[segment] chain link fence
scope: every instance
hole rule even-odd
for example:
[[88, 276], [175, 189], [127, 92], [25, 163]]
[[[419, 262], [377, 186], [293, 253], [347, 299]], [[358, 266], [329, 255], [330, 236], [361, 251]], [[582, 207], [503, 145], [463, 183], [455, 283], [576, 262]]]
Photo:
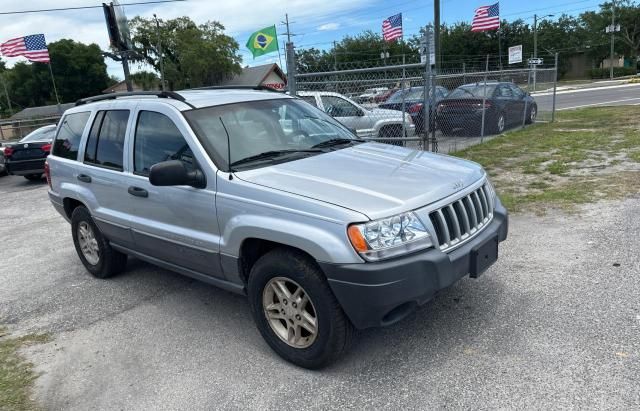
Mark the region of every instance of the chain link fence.
[[340, 70], [311, 70], [291, 76], [289, 87], [292, 93], [321, 109], [354, 131], [361, 138], [414, 148], [448, 153], [485, 141], [510, 129], [521, 128], [537, 122], [553, 121], [554, 115], [556, 79], [556, 67], [480, 70], [476, 66], [446, 69], [435, 76], [424, 63], [411, 63], [369, 68], [344, 68]]

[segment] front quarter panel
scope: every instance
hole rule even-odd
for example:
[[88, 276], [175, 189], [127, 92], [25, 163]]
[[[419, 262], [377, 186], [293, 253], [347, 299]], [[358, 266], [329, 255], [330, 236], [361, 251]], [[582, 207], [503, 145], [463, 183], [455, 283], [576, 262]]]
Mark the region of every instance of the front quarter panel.
[[336, 263], [358, 263], [363, 262], [351, 245], [346, 234], [347, 225], [351, 222], [368, 221], [365, 215], [330, 204], [252, 183], [247, 182], [237, 177], [230, 180], [228, 173], [218, 172], [218, 190], [216, 198], [217, 215], [222, 232], [220, 248], [222, 254], [238, 258], [243, 241], [249, 238], [256, 238], [276, 242], [303, 250], [318, 261]]

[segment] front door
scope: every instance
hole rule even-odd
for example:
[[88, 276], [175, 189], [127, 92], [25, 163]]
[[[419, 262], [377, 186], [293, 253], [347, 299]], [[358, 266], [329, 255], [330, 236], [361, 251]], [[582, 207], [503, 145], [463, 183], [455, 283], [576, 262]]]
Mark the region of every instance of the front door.
[[[211, 172], [211, 167], [201, 167], [210, 161], [201, 149], [181, 115], [169, 107], [160, 107], [156, 104], [140, 103], [135, 114], [135, 123], [131, 130], [129, 168], [130, 170], [128, 185], [132, 232], [136, 251], [165, 262], [203, 274], [223, 278], [219, 256], [219, 240], [220, 236], [215, 209], [215, 172]], [[199, 168], [207, 177], [207, 186], [203, 189], [186, 186], [158, 187], [150, 184], [148, 177], [150, 169], [154, 164], [169, 160], [180, 160], [191, 170]]]
[[371, 118], [367, 116], [364, 116], [364, 111], [344, 98], [332, 95], [321, 95], [321, 101], [323, 109], [326, 113], [333, 117], [345, 126], [355, 131], [359, 137], [370, 137], [374, 136], [374, 127], [372, 123], [370, 123]]

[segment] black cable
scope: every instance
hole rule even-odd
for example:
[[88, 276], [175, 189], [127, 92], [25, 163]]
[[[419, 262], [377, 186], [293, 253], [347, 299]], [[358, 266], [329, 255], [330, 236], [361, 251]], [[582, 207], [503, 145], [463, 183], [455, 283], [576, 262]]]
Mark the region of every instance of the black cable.
[[[102, 8], [102, 5], [96, 5], [94, 6], [84, 6], [70, 7], [60, 8], [44, 9], [26, 10], [20, 11], [0, 12], [0, 15], [23, 14], [44, 12], [76, 10], [96, 8]], [[153, 1], [126, 3], [120, 4], [120, 6], [142, 5], [149, 4], [164, 3], [179, 2], [188, 1], [186, 0], [151, 0]]]

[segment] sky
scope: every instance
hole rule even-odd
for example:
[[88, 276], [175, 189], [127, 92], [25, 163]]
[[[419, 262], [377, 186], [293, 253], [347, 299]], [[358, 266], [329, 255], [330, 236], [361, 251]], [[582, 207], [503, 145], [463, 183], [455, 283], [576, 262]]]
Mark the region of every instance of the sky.
[[[380, 31], [383, 19], [402, 12], [405, 38], [417, 33], [419, 29], [433, 21], [433, 0], [292, 0], [188, 0], [182, 2], [125, 6], [125, 13], [130, 18], [139, 15], [151, 19], [154, 13], [162, 20], [187, 15], [198, 24], [210, 20], [217, 20], [225, 26], [226, 33], [238, 41], [244, 65], [255, 65], [279, 62], [279, 56], [275, 53], [259, 57], [254, 60], [245, 46], [250, 33], [276, 23], [281, 49], [286, 41], [285, 28], [281, 23], [288, 12], [295, 48], [310, 48], [329, 49], [334, 40], [338, 41], [347, 35], [354, 35], [366, 30]], [[38, 13], [8, 14], [3, 13], [27, 10], [99, 5], [103, 0], [29, 0], [1, 0], [0, 5], [0, 43], [12, 38], [31, 34], [44, 33], [48, 42], [69, 38], [85, 43], [96, 43], [105, 51], [108, 47], [108, 37], [102, 9], [98, 8], [68, 11], [51, 11]], [[602, 0], [538, 0], [534, 1], [504, 0], [500, 2], [501, 19], [511, 20], [522, 19], [532, 24], [534, 14], [543, 15], [554, 14], [556, 18], [563, 13], [575, 15], [588, 10], [597, 10]], [[470, 22], [475, 8], [484, 5], [493, 4], [493, 0], [441, 0], [441, 19], [442, 23]], [[123, 79], [121, 64], [107, 58], [108, 73]], [[23, 58], [2, 58], [11, 66]], [[123, 5], [129, 2], [140, 2], [149, 0], [120, 0]], [[148, 67], [134, 65], [131, 71], [137, 71]]]

